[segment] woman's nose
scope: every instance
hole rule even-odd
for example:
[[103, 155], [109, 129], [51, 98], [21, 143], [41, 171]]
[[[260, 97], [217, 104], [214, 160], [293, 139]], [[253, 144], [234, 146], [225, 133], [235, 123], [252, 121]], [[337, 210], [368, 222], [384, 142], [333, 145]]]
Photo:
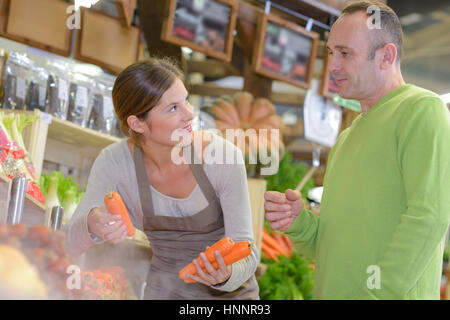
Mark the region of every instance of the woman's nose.
[[194, 113], [192, 105], [188, 102], [185, 105], [184, 109], [183, 107], [184, 113], [184, 117], [187, 118], [188, 121], [191, 121], [194, 117]]

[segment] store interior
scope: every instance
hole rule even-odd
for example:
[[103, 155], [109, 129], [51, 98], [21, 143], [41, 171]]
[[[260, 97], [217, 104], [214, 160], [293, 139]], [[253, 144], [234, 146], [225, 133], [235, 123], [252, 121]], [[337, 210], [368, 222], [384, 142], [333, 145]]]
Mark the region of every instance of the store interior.
[[[117, 246], [106, 244], [93, 248], [81, 257], [71, 258], [63, 249], [65, 228], [83, 195], [92, 165], [102, 149], [125, 138], [113, 110], [112, 89], [117, 75], [130, 64], [156, 56], [165, 56], [177, 61], [186, 75], [186, 86], [190, 92], [189, 101], [194, 108], [193, 130], [222, 129], [218, 124], [227, 121], [213, 110], [222, 98], [237, 104], [237, 97], [244, 92], [267, 101], [266, 111], [277, 124], [266, 122], [266, 127], [279, 129], [278, 171], [269, 175], [261, 175], [262, 163], [246, 163], [255, 242], [261, 255], [256, 273], [262, 300], [300, 300], [312, 298], [315, 262], [298, 254], [286, 236], [271, 229], [264, 216], [264, 191], [269, 190], [283, 191], [290, 188], [300, 190], [307, 208], [319, 215], [328, 155], [336, 138], [359, 115], [358, 104], [340, 98], [324, 85], [331, 78], [326, 69], [326, 42], [331, 26], [349, 0], [209, 0], [227, 8], [223, 27], [215, 20], [220, 40], [212, 37], [208, 45], [187, 38], [190, 23], [196, 28], [200, 22], [184, 14], [183, 1], [119, 0], [76, 1], [54, 0], [0, 0], [0, 129], [7, 134], [0, 137], [0, 248], [7, 244], [21, 248], [31, 267], [41, 276], [30, 276], [29, 285], [19, 284], [17, 298], [59, 299], [142, 299], [146, 274], [151, 261], [151, 245], [141, 230]], [[405, 81], [435, 92], [450, 107], [450, 2], [446, 0], [384, 0], [399, 15], [404, 34], [402, 70]], [[308, 63], [299, 62], [305, 73], [296, 78], [283, 72], [285, 60], [275, 61], [263, 36], [268, 32], [260, 24], [266, 14], [274, 16], [272, 22], [282, 20], [282, 30], [291, 32], [293, 41], [303, 36], [310, 44]], [[73, 290], [65, 288], [68, 265], [80, 265], [84, 279], [91, 284], [93, 279], [114, 283], [114, 288], [101, 289], [88, 286]], [[448, 231], [442, 273], [441, 300], [450, 300], [449, 240]], [[59, 264], [42, 258], [42, 252], [56, 252]], [[0, 276], [0, 299], [12, 298], [1, 290], [10, 283]], [[10, 223], [11, 209], [20, 210], [20, 222]], [[20, 194], [18, 177], [26, 178]], [[286, 274], [286, 281], [279, 282], [279, 274]], [[276, 248], [266, 249], [269, 243], [275, 243]], [[32, 238], [36, 244], [25, 248]], [[22, 297], [19, 286], [27, 288]], [[275, 69], [267, 69], [270, 62]], [[175, 34], [177, 23], [181, 26]]]

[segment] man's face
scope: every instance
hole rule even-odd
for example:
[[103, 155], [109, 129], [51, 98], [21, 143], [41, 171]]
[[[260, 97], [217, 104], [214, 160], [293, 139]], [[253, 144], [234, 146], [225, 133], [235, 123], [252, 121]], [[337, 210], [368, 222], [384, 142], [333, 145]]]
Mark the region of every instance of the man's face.
[[378, 85], [382, 79], [376, 63], [377, 59], [369, 60], [372, 37], [366, 24], [367, 18], [365, 12], [358, 12], [353, 14], [346, 14], [338, 19], [332, 27], [327, 44], [329, 55], [329, 62], [328, 69], [335, 78], [339, 90], [338, 92], [341, 97], [348, 99], [362, 100], [372, 96], [377, 91]]

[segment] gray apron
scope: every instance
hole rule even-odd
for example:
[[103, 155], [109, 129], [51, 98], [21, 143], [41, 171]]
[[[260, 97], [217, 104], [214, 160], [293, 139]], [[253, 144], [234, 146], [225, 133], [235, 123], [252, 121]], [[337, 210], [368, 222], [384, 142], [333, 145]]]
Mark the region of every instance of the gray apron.
[[185, 217], [178, 217], [158, 216], [154, 214], [151, 192], [142, 155], [142, 149], [135, 145], [134, 152], [134, 159], [136, 174], [139, 190], [139, 194], [143, 212], [143, 230], [146, 234], [152, 247], [153, 255], [147, 281], [147, 286], [145, 290], [144, 299], [157, 300], [155, 299], [172, 300], [188, 299], [192, 300], [215, 299], [259, 299], [259, 288], [254, 274], [240, 287], [232, 292], [221, 291], [200, 283], [186, 283], [178, 277], [179, 270], [188, 264], [209, 246], [225, 236], [223, 215], [219, 199], [216, 195], [214, 189], [206, 175], [200, 162], [194, 162], [195, 153], [191, 150], [192, 159], [190, 167], [195, 178], [208, 203], [207, 207], [194, 215]]

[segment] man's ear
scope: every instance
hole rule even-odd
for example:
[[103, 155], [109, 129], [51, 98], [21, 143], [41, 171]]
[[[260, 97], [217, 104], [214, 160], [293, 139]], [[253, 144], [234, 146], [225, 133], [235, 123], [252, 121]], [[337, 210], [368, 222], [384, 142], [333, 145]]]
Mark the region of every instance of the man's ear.
[[129, 115], [127, 119], [127, 123], [130, 129], [131, 129], [137, 133], [138, 133], [142, 134], [144, 131], [144, 126], [145, 126], [144, 122], [140, 120], [137, 116], [133, 115]]
[[392, 43], [387, 43], [382, 47], [380, 51], [382, 56], [381, 59], [380, 66], [382, 70], [386, 70], [390, 68], [391, 66], [395, 64], [397, 56], [397, 50], [396, 46]]

